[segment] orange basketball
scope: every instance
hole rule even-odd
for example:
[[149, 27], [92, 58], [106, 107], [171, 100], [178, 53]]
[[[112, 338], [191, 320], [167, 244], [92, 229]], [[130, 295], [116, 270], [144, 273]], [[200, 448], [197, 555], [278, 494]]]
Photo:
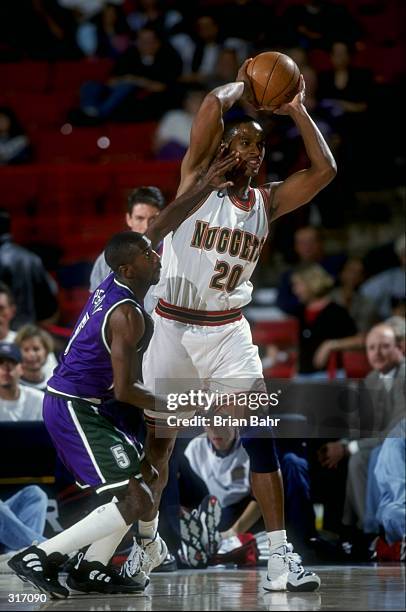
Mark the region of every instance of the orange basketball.
[[258, 105], [266, 108], [273, 109], [283, 104], [291, 101], [298, 91], [300, 80], [300, 70], [294, 61], [287, 55], [277, 52], [265, 52], [254, 57], [247, 67], [247, 73]]

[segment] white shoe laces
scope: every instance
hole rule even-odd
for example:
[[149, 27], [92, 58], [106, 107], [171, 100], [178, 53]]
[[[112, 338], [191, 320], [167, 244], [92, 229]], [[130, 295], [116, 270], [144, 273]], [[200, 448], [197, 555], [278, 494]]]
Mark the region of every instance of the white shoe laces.
[[292, 552], [288, 551], [285, 556], [287, 560], [289, 567], [289, 571], [293, 573], [298, 573], [303, 571], [303, 568], [301, 564], [302, 563], [302, 559], [299, 554]]
[[138, 544], [136, 539], [134, 538], [133, 546], [124, 565], [125, 573], [130, 576], [134, 576], [140, 572], [143, 564], [144, 563], [145, 553], [144, 549]]

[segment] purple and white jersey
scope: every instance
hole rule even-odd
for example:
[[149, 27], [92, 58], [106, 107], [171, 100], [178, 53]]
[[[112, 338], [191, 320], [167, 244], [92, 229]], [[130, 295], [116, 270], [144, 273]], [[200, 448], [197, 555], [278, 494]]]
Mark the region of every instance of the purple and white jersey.
[[68, 344], [52, 376], [48, 382], [48, 391], [55, 392], [60, 395], [90, 400], [94, 403], [98, 403], [112, 397], [113, 379], [113, 372], [110, 355], [111, 351], [107, 339], [107, 325], [109, 317], [115, 308], [124, 303], [130, 303], [143, 314], [145, 325], [145, 332], [137, 347], [137, 351], [144, 351], [152, 335], [152, 320], [137, 301], [134, 294], [129, 287], [119, 282], [112, 273], [103, 281], [90, 297], [81, 314]]

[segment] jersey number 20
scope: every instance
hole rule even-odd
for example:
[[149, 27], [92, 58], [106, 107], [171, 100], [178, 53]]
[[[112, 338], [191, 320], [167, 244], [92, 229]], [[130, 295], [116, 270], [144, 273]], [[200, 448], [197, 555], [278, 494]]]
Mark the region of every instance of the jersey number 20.
[[214, 270], [216, 272], [211, 279], [209, 287], [221, 291], [225, 291], [230, 292], [234, 291], [238, 284], [243, 271], [243, 266], [239, 265], [236, 265], [231, 268], [228, 262], [220, 260], [217, 260]]

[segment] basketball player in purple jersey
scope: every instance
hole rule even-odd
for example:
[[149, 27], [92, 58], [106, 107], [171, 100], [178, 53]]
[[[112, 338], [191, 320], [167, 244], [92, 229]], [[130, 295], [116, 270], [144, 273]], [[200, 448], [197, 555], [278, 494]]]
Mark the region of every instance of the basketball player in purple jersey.
[[[154, 316], [154, 334], [143, 360], [144, 383], [150, 388], [162, 393], [158, 386], [169, 380], [202, 379], [208, 381], [212, 391], [216, 391], [216, 384], [237, 384], [241, 393], [252, 388], [250, 381], [263, 381], [262, 368], [257, 349], [253, 344], [249, 326], [240, 309], [250, 302], [252, 290], [250, 279], [268, 234], [269, 223], [307, 203], [335, 177], [336, 164], [327, 144], [304, 106], [304, 82], [301, 76], [300, 91], [290, 103], [283, 104], [275, 113], [291, 116], [302, 137], [310, 163], [309, 167], [293, 174], [283, 181], [252, 188], [251, 181], [258, 175], [265, 153], [265, 134], [258, 122], [249, 118], [224, 128], [223, 116], [240, 98], [253, 99], [246, 71], [250, 59], [241, 66], [236, 81], [216, 88], [206, 96], [193, 122], [189, 148], [183, 160], [178, 196], [191, 188], [205, 171], [222, 143], [240, 155], [240, 162], [228, 175], [233, 182], [233, 187], [220, 191], [214, 191], [196, 207], [175, 232], [165, 238], [160, 282], [153, 290], [158, 302]], [[288, 543], [284, 524], [283, 485], [272, 438], [247, 429], [240, 432], [242, 443], [250, 458], [252, 490], [262, 512], [270, 544], [270, 558], [263, 586], [265, 590], [314, 591], [321, 584], [317, 575], [302, 568], [299, 555], [293, 553]], [[148, 523], [157, 526], [156, 512], [160, 497], [159, 488], [165, 487], [166, 465], [177, 434], [168, 432], [166, 439], [155, 435], [154, 429], [166, 416], [146, 411], [148, 434], [146, 446], [147, 457], [159, 470], [159, 480], [154, 485], [155, 514], [151, 512]], [[192, 542], [200, 525], [195, 524], [190, 529]]]
[[113, 571], [107, 565], [116, 548], [135, 520], [144, 518], [154, 505], [150, 486], [156, 477], [156, 471], [148, 462], [142, 449], [132, 435], [122, 425], [122, 414], [116, 414], [106, 402], [112, 398], [129, 405], [126, 410], [131, 412], [131, 405], [142, 410], [166, 410], [166, 400], [155, 396], [139, 382], [138, 373], [141, 356], [152, 335], [152, 320], [143, 308], [142, 301], [149, 287], [159, 281], [160, 259], [150, 246], [159, 243], [168, 232], [174, 231], [192, 208], [211, 191], [233, 183], [225, 181], [224, 176], [238, 161], [238, 155], [233, 153], [226, 156], [219, 155], [199, 185], [167, 207], [150, 227], [145, 235], [128, 231], [114, 236], [105, 248], [106, 262], [113, 271], [90, 297], [81, 314], [59, 364], [50, 380], [44, 400], [44, 420], [60, 458], [76, 479], [79, 487], [91, 487], [107, 501], [82, 520], [60, 534], [38, 546], [32, 546], [11, 559], [8, 564], [21, 578], [55, 598], [66, 598], [70, 592], [58, 582], [58, 569], [70, 553], [90, 545], [85, 554], [80, 552], [76, 566], [69, 572], [67, 584], [71, 589], [82, 592], [131, 593], [142, 591], [146, 585], [146, 580], [135, 581]]

